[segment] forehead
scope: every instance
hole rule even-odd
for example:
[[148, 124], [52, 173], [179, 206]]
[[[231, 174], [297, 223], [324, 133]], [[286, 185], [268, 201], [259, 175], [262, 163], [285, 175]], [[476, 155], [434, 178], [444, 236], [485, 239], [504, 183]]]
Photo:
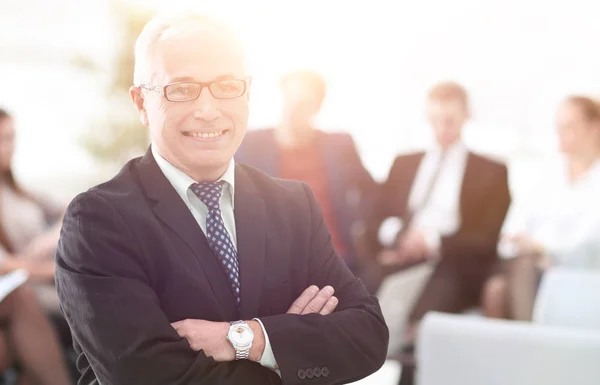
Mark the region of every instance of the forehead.
[[447, 113], [462, 113], [465, 111], [465, 107], [461, 101], [454, 99], [443, 100], [435, 99], [430, 99], [428, 103], [428, 108], [431, 113], [440, 113], [438, 114]]
[[565, 102], [560, 107], [557, 114], [559, 121], [581, 120], [585, 120], [585, 117], [581, 108], [577, 105], [575, 103]]
[[2, 134], [12, 134], [14, 131], [14, 124], [13, 119], [9, 117], [4, 117], [6, 118], [0, 118], [0, 130]]
[[155, 80], [169, 82], [179, 78], [190, 78], [200, 81], [209, 81], [224, 75], [231, 75], [238, 78], [244, 78], [248, 75], [246, 70], [243, 52], [239, 45], [231, 38], [216, 31], [210, 30], [202, 30], [180, 37], [157, 41], [150, 62], [151, 71], [154, 75]]

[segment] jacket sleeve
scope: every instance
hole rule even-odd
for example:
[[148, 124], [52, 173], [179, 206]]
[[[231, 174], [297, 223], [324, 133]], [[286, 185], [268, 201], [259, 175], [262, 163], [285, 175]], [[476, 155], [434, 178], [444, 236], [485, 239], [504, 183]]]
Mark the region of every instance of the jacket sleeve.
[[[261, 318], [266, 329], [285, 384], [302, 384], [308, 377], [313, 384], [337, 384], [354, 382], [376, 371], [383, 365], [386, 356], [389, 333], [376, 298], [370, 295], [362, 284], [350, 271], [334, 250], [319, 207], [310, 189], [304, 184], [304, 190], [307, 197], [307, 208], [311, 214], [311, 233], [309, 257], [309, 283], [322, 287], [332, 285], [340, 302], [335, 312], [326, 316], [317, 314], [303, 315], [284, 314]], [[313, 375], [315, 369], [320, 376]]]

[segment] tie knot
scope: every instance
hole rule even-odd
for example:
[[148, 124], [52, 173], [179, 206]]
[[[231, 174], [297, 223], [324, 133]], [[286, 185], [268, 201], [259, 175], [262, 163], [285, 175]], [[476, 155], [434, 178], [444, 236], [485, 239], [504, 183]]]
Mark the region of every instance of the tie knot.
[[209, 209], [219, 209], [219, 201], [221, 196], [222, 190], [223, 181], [217, 181], [215, 182], [209, 182], [195, 183], [190, 187], [194, 193]]

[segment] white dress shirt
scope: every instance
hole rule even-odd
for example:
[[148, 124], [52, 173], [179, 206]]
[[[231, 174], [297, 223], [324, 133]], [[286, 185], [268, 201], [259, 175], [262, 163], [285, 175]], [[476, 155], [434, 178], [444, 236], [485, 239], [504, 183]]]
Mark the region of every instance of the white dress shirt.
[[[206, 219], [208, 212], [208, 208], [193, 192], [190, 188], [196, 181], [163, 158], [156, 150], [153, 143], [151, 149], [153, 155], [159, 167], [190, 211], [204, 233], [206, 235]], [[226, 172], [217, 180], [224, 181], [222, 194], [219, 202], [222, 216], [226, 229], [230, 236], [233, 244], [237, 247], [237, 242], [234, 211], [235, 177], [235, 163], [232, 158]], [[263, 331], [265, 338], [265, 348], [261, 359], [259, 363], [263, 366], [275, 371], [280, 375], [275, 357], [265, 327], [259, 319], [255, 319], [260, 325]]]
[[[458, 141], [448, 148], [442, 161], [443, 150], [437, 145], [425, 153], [415, 177], [409, 198], [409, 210], [417, 210], [412, 220], [411, 227], [424, 233], [427, 244], [431, 250], [438, 251], [441, 243], [441, 236], [447, 236], [456, 233], [460, 226], [460, 198], [465, 170], [468, 157], [468, 150], [462, 142]], [[423, 206], [427, 191], [435, 175], [436, 169], [441, 160], [440, 170], [429, 199], [427, 203]]]
[[553, 265], [557, 265], [580, 268], [600, 268], [600, 160], [597, 160], [589, 169], [574, 182], [569, 181], [567, 163], [561, 160], [558, 164], [550, 164], [549, 172], [538, 172], [539, 178], [526, 195], [511, 206], [502, 230], [502, 238], [498, 246], [498, 254], [505, 259], [514, 258], [518, 253], [517, 247], [506, 239], [510, 236], [527, 235], [542, 246]]

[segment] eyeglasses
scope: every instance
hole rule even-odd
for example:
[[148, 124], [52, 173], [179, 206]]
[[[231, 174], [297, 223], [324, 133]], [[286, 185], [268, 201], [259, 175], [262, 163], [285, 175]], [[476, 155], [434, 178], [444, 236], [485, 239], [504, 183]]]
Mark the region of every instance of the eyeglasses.
[[155, 92], [162, 93], [167, 100], [173, 102], [185, 102], [197, 99], [200, 95], [203, 88], [207, 86], [211, 94], [216, 99], [232, 99], [244, 95], [250, 82], [250, 79], [226, 79], [209, 82], [179, 82], [173, 83], [163, 86], [158, 86], [146, 84], [141, 84], [139, 87]]

